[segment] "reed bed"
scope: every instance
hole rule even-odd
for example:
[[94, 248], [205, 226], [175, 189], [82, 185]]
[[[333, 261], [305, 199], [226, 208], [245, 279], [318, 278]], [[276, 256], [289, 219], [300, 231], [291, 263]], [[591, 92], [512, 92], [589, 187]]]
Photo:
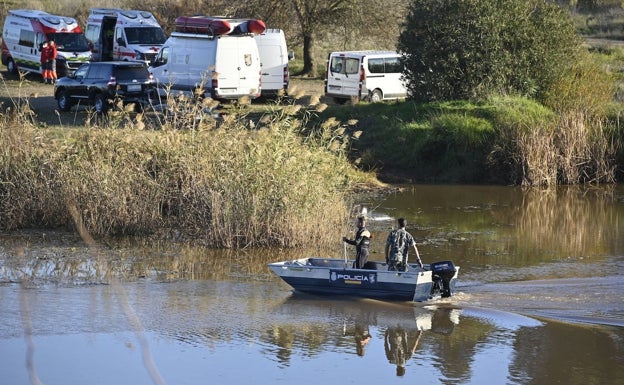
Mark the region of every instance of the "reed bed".
[[515, 100], [512, 108], [505, 99], [492, 100], [498, 109], [494, 119], [499, 131], [488, 159], [494, 169], [507, 170], [513, 183], [525, 186], [553, 186], [562, 185], [612, 183], [616, 182], [617, 166], [616, 157], [621, 148], [611, 122], [605, 118], [576, 110], [563, 111], [556, 114], [538, 105]]
[[[277, 104], [254, 117], [233, 108], [228, 116], [217, 122], [208, 111], [205, 120], [197, 122], [198, 110], [185, 108], [175, 110], [172, 116], [131, 112], [121, 106], [104, 118], [95, 116], [82, 129], [39, 129], [23, 108], [10, 109], [0, 122], [0, 202], [1, 228], [6, 230], [31, 227], [44, 228], [69, 227], [97, 236], [120, 235], [142, 235], [160, 232], [194, 239], [210, 247], [238, 248], [264, 246], [290, 247], [328, 244], [335, 240], [335, 232], [348, 225], [350, 189], [372, 178], [355, 170], [346, 157], [349, 140], [341, 123], [332, 122], [310, 130], [306, 129], [309, 119], [321, 105], [299, 106]], [[209, 103], [200, 101], [200, 111], [205, 111]], [[191, 123], [193, 129], [179, 126], [180, 122]]]

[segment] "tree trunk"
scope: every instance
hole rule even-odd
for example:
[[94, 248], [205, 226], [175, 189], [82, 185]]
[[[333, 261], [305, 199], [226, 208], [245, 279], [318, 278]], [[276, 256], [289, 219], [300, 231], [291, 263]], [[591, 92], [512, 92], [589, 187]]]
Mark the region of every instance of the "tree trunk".
[[304, 33], [303, 40], [303, 67], [301, 75], [309, 77], [317, 77], [316, 62], [314, 52], [314, 42], [315, 40], [312, 33]]

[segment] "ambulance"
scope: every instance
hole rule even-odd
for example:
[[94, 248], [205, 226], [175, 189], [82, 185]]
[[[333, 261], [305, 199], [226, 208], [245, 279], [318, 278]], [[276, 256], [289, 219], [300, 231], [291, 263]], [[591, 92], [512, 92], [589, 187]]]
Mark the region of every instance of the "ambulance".
[[7, 67], [8, 72], [14, 74], [19, 71], [41, 73], [41, 47], [44, 42], [55, 41], [57, 48], [57, 74], [59, 78], [70, 74], [82, 64], [91, 60], [91, 55], [89, 44], [84, 35], [82, 29], [74, 18], [54, 15], [38, 10], [9, 10], [3, 28], [1, 62]]
[[146, 62], [149, 66], [168, 37], [167, 36], [151, 12], [138, 10], [124, 10], [116, 8], [91, 8], [88, 18], [85, 33], [86, 37], [92, 44], [93, 61], [127, 61], [132, 60]]

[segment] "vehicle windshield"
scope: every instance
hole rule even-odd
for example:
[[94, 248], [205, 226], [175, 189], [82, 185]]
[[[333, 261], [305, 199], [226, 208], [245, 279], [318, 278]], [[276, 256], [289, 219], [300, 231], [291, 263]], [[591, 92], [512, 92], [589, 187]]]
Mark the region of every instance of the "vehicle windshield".
[[162, 29], [158, 27], [125, 27], [125, 32], [128, 44], [143, 44], [162, 45], [166, 40], [166, 36]]
[[48, 40], [54, 40], [58, 51], [85, 52], [90, 50], [89, 43], [88, 41], [82, 33], [48, 33]]

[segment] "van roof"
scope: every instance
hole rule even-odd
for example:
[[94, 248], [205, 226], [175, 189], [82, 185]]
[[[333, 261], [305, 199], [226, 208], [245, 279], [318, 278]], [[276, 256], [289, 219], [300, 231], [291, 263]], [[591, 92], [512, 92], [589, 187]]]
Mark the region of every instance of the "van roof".
[[16, 16], [27, 18], [37, 18], [47, 16], [53, 16], [48, 13], [40, 10], [19, 9], [17, 10], [11, 10], [10, 9], [9, 14]]
[[72, 30], [79, 26], [77, 22], [74, 18], [67, 16], [60, 16], [51, 14], [44, 11], [24, 9], [20, 9], [16, 10], [10, 10], [9, 15], [30, 20], [38, 20], [46, 26], [56, 30]]
[[182, 32], [178, 32], [174, 31], [175, 32], [171, 32], [170, 37], [181, 38], [196, 39], [211, 40], [225, 38], [239, 38], [250, 37], [252, 38], [258, 35], [246, 34], [238, 34], [230, 35], [232, 34], [213, 35], [197, 33]]
[[105, 16], [114, 16], [118, 18], [118, 20], [122, 20], [129, 23], [143, 24], [144, 23], [148, 25], [159, 26], [158, 22], [152, 13], [148, 11], [138, 10], [125, 10], [117, 8], [91, 8], [89, 18], [91, 21], [92, 17]]
[[283, 32], [283, 30], [278, 28], [268, 28], [260, 35], [271, 34], [282, 34]]
[[383, 50], [361, 50], [359, 51], [338, 51], [330, 52], [329, 56], [356, 56], [360, 57], [365, 56], [371, 56], [376, 55], [380, 56], [395, 55], [400, 55], [397, 51]]
[[60, 16], [51, 14], [44, 11], [39, 10], [21, 9], [16, 10], [10, 10], [9, 13], [11, 15], [28, 19], [45, 19], [48, 23], [55, 24], [60, 24], [62, 21], [66, 24], [78, 24], [74, 18], [67, 16]]
[[97, 7], [95, 8], [91, 8], [90, 11], [91, 14], [116, 15], [119, 14], [132, 19], [137, 18], [140, 16], [143, 18], [152, 18], [153, 14], [149, 11], [137, 10], [125, 10], [118, 8], [107, 8]]

